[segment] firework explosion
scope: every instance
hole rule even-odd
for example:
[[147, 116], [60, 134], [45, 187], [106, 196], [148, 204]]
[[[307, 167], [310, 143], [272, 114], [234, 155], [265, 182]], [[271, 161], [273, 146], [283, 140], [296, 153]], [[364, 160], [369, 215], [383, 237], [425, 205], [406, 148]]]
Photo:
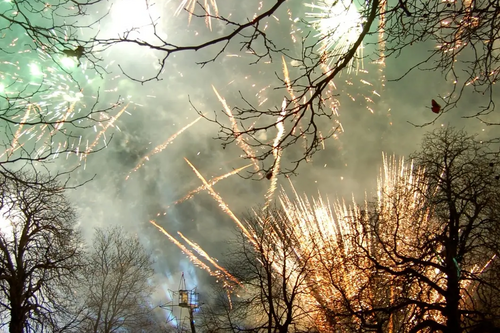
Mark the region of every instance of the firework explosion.
[[[2, 117], [5, 121], [2, 141], [5, 149], [1, 157], [4, 162], [14, 159], [26, 151], [35, 151], [35, 156], [44, 156], [49, 150], [54, 158], [61, 152], [74, 152], [82, 160], [93, 151], [101, 138], [108, 143], [104, 132], [110, 127], [114, 127], [115, 120], [125, 111], [126, 107], [121, 109], [114, 117], [107, 113], [119, 105], [119, 103], [112, 105], [105, 110], [96, 110], [97, 97], [87, 94], [93, 91], [92, 84], [99, 79], [91, 78], [85, 71], [87, 63], [81, 63], [77, 68], [77, 58], [67, 57], [62, 53], [49, 53], [40, 48], [33, 50], [25, 45], [24, 37], [7, 40], [8, 35], [4, 35], [2, 39], [8, 48], [3, 49], [2, 71], [0, 71], [0, 106]], [[80, 129], [94, 127], [97, 137], [89, 142], [78, 133]]]
[[[362, 30], [363, 19], [355, 5], [352, 1], [346, 0], [339, 1], [325, 0], [320, 1], [316, 4], [306, 4], [306, 6], [314, 10], [318, 10], [318, 12], [310, 12], [306, 13], [306, 17], [310, 19], [310, 25], [319, 33], [314, 37], [319, 37], [322, 43], [319, 50], [328, 59], [325, 61], [329, 67], [345, 54], [352, 46], [359, 37]], [[353, 69], [357, 72], [363, 68], [363, 45], [356, 50], [356, 55], [349, 64], [348, 73]], [[357, 62], [354, 66], [354, 60]]]
[[[357, 40], [361, 34], [364, 20], [355, 3], [349, 0], [337, 1], [326, 0], [311, 4], [306, 4], [307, 7], [312, 9], [313, 11], [306, 13], [309, 23], [318, 33], [315, 37], [319, 38], [321, 43], [318, 51], [322, 56], [323, 60], [321, 65], [324, 73], [331, 73], [345, 54], [347, 54], [350, 49]], [[342, 90], [349, 98], [352, 102], [362, 102], [370, 113], [374, 113], [375, 98], [380, 98], [380, 90], [385, 85], [383, 74], [385, 63], [383, 56], [385, 46], [384, 41], [384, 31], [385, 17], [382, 13], [378, 28], [379, 32], [379, 53], [382, 55], [380, 60], [373, 62], [379, 66], [379, 84], [380, 88], [378, 92], [376, 86], [370, 80], [368, 71], [364, 65], [364, 47], [362, 43], [356, 51], [355, 55], [349, 63], [346, 70], [347, 74], [351, 74], [353, 70], [356, 75], [360, 75], [360, 78], [349, 78], [345, 79], [345, 86]], [[331, 92], [338, 89], [334, 82], [330, 82]], [[355, 94], [351, 88], [355, 83], [357, 83]], [[386, 6], [384, 1], [381, 6]]]
[[[431, 304], [443, 302], [443, 296], [437, 289], [446, 290], [446, 275], [442, 269], [437, 269], [443, 262], [443, 249], [439, 246], [422, 253], [423, 242], [428, 241], [430, 235], [442, 234], [444, 226], [434, 215], [425, 193], [429, 193], [423, 171], [393, 157], [383, 155], [383, 165], [378, 182], [377, 200], [375, 207], [365, 204], [360, 206], [355, 203], [349, 206], [343, 201], [330, 202], [320, 197], [312, 200], [300, 196], [292, 187], [294, 196], [290, 198], [283, 190], [279, 198], [280, 208], [265, 211], [255, 211], [252, 220], [240, 221], [194, 167], [190, 164], [223, 211], [232, 218], [259, 255], [271, 263], [276, 273], [286, 275], [289, 281], [304, 281], [299, 285], [287, 286], [297, 291], [298, 302], [307, 314], [302, 316], [327, 332], [337, 328], [355, 332], [367, 324], [376, 324], [379, 317], [362, 317], [359, 313], [370, 313], [375, 309], [396, 307], [403, 298]], [[422, 319], [416, 306], [409, 305], [397, 313], [386, 314], [387, 332], [406, 332]], [[403, 264], [390, 253], [405, 257], [416, 256], [430, 264], [419, 267], [419, 273], [437, 287], [408, 282], [401, 273], [413, 267], [411, 262]], [[495, 257], [461, 268], [475, 274], [481, 274]], [[464, 308], [471, 301], [472, 280], [464, 279], [461, 283]], [[223, 279], [225, 286], [235, 282], [234, 278], [217, 264], [218, 277]], [[445, 325], [445, 319], [440, 311], [428, 311], [425, 317]], [[215, 259], [211, 258], [194, 243], [181, 236], [203, 258], [213, 265]], [[200, 259], [193, 253], [171, 238], [194, 263]], [[390, 268], [397, 273], [391, 274], [376, 269], [374, 261]], [[201, 268], [214, 275], [208, 264], [197, 264]]]

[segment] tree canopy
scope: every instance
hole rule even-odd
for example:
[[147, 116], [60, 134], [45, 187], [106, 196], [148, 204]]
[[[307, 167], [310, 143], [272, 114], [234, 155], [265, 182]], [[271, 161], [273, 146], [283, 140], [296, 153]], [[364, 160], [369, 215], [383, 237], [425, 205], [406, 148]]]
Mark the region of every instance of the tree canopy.
[[74, 324], [70, 311], [72, 307], [72, 288], [82, 267], [83, 243], [78, 232], [75, 228], [76, 220], [75, 212], [64, 195], [63, 186], [55, 180], [44, 178], [39, 180], [42, 176], [17, 173], [15, 178], [1, 176], [0, 181], [0, 309], [2, 326], [8, 325], [11, 333], [58, 331]]

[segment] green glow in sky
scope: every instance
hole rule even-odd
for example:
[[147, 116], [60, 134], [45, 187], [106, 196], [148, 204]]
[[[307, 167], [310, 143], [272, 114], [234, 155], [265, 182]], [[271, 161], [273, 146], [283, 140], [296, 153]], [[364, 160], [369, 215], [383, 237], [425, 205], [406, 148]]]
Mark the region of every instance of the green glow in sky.
[[43, 75], [43, 73], [40, 69], [38, 64], [34, 63], [30, 63], [29, 68], [30, 66], [30, 71], [33, 76], [39, 76]]

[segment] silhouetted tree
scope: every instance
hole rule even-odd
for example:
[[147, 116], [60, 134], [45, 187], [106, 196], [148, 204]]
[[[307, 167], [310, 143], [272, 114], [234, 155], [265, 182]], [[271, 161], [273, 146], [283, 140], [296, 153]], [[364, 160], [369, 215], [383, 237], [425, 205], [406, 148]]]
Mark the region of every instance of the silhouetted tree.
[[383, 318], [379, 323], [385, 331], [389, 329], [394, 332], [438, 332], [449, 333], [472, 332], [485, 325], [495, 326], [500, 318], [498, 307], [500, 288], [495, 281], [500, 245], [498, 234], [500, 219], [498, 202], [499, 190], [499, 155], [490, 146], [461, 131], [446, 127], [425, 136], [420, 150], [413, 155], [413, 168], [393, 165], [383, 173], [378, 204], [373, 205], [366, 214], [360, 215], [352, 221], [356, 251], [363, 265], [354, 265], [359, 271], [370, 271], [374, 275], [386, 282], [380, 295], [385, 295], [383, 301], [371, 306], [356, 307], [357, 302], [366, 304], [364, 299], [355, 297], [345, 304], [353, 309], [352, 313], [362, 318], [372, 317]]
[[69, 311], [71, 307], [74, 283], [83, 264], [82, 260], [83, 248], [79, 233], [75, 228], [76, 215], [64, 194], [64, 185], [46, 176], [16, 173], [14, 178], [0, 177], [0, 314], [2, 315], [1, 326], [8, 326], [10, 333], [44, 332], [48, 331], [55, 332], [71, 327], [76, 322]]
[[[233, 258], [236, 264], [226, 266], [231, 273], [243, 283], [242, 312], [237, 318], [249, 318], [253, 326], [240, 329], [290, 329], [288, 318], [299, 327], [313, 320], [318, 330], [326, 332], [437, 332], [450, 333], [496, 331], [500, 322], [498, 273], [500, 249], [499, 153], [493, 146], [452, 128], [444, 128], [426, 135], [419, 151], [412, 155], [412, 164], [385, 157], [378, 186], [378, 199], [374, 202], [349, 207], [343, 202], [330, 203], [320, 198], [311, 202], [307, 198], [280, 196], [282, 210], [256, 211], [255, 218], [241, 228], [245, 246], [241, 255]], [[238, 325], [229, 328], [237, 331]]]
[[84, 301], [84, 316], [81, 329], [86, 332], [102, 333], [121, 332], [145, 332], [156, 323], [148, 298], [153, 290], [148, 280], [153, 276], [152, 261], [150, 255], [141, 244], [137, 238], [128, 235], [118, 227], [104, 229], [96, 229], [92, 247], [86, 263], [86, 267], [82, 277], [81, 290]]
[[308, 282], [307, 277], [310, 262], [306, 256], [302, 256], [300, 261], [295, 260], [295, 246], [298, 239], [289, 236], [286, 225], [287, 221], [283, 211], [274, 207], [268, 210], [264, 219], [255, 214], [249, 214], [245, 220], [245, 226], [253, 238], [249, 239], [243, 232], [239, 234], [225, 260], [224, 265], [228, 272], [242, 283], [232, 291], [231, 296], [227, 295], [221, 290], [216, 294], [216, 302], [203, 307], [202, 311], [203, 319], [203, 327], [211, 331], [230, 332], [310, 332], [315, 325], [312, 308], [305, 302], [303, 297], [308, 291]]

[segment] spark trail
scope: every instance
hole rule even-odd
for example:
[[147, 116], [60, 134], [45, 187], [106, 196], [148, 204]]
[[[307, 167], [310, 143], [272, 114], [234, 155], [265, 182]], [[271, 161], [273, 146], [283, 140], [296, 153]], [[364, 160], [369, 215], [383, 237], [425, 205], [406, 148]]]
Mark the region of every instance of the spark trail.
[[[34, 109], [39, 112], [41, 112], [40, 108], [38, 105], [30, 104], [27, 108], [26, 112], [21, 121], [19, 124], [18, 129], [14, 135], [13, 139], [11, 143], [11, 147], [5, 151], [5, 152], [0, 155], [0, 158], [4, 156], [4, 154], [8, 154], [8, 159], [16, 149], [17, 148], [19, 139], [22, 133], [22, 130], [28, 119], [30, 115], [31, 110]], [[23, 144], [22, 143], [21, 148]]]
[[166, 141], [159, 145], [154, 148], [152, 152], [142, 157], [134, 169], [131, 170], [126, 177], [125, 180], [127, 180], [130, 178], [131, 174], [135, 172], [140, 169], [144, 165], [146, 161], [149, 161], [149, 158], [153, 155], [157, 154], [164, 150], [170, 144], [182, 133], [189, 128], [195, 124], [201, 119], [202, 119], [202, 115], [196, 119], [182, 128], [174, 134], [167, 139]]
[[[204, 0], [203, 7], [205, 11], [205, 22], [207, 27], [212, 31], [212, 26], [211, 21], [212, 17], [218, 17], [219, 15], [217, 4], [216, 0]], [[188, 22], [190, 25], [195, 8], [195, 7], [199, 0], [181, 0], [181, 2], [173, 15], [178, 16], [182, 11], [184, 9], [188, 11]], [[212, 12], [213, 9], [213, 14]]]
[[191, 241], [187, 238], [180, 232], [178, 231], [179, 236], [197, 252], [198, 254], [204, 258], [215, 267], [225, 275], [228, 279], [241, 286], [244, 286], [238, 280], [217, 263], [217, 260], [211, 257], [197, 244]]
[[[209, 186], [211, 187], [218, 183], [220, 181], [238, 173], [251, 166], [253, 164], [249, 164], [247, 165], [239, 168], [220, 176], [212, 179], [208, 182]], [[204, 185], [202, 185], [197, 188], [196, 189], [191, 191], [186, 195], [182, 198], [174, 202], [173, 205], [176, 205], [185, 201], [193, 197], [193, 196], [201, 191], [205, 190], [208, 188]], [[171, 206], [167, 207], [168, 208]]]
[[[222, 280], [225, 288], [232, 289], [232, 284], [227, 281], [231, 281], [238, 284], [240, 282], [236, 279], [225, 270], [224, 269], [215, 271], [212, 271], [208, 265], [203, 262], [191, 251], [187, 248], [175, 238], [153, 220], [148, 221], [157, 228], [161, 232], [168, 237], [170, 241], [178, 247], [189, 259], [193, 264], [209, 273], [209, 275], [217, 278]], [[195, 250], [199, 249], [203, 252], [196, 244], [194, 245]], [[185, 238], [183, 235], [179, 233], [184, 240]], [[195, 243], [188, 242], [190, 245]], [[214, 260], [209, 260], [210, 262]]]
[[274, 163], [271, 176], [271, 183], [267, 192], [265, 196], [266, 201], [262, 211], [266, 211], [271, 203], [274, 194], [276, 190], [277, 182], [277, 177], [279, 173], [282, 153], [280, 146], [281, 140], [285, 131], [284, 120], [287, 112], [286, 108], [287, 104], [285, 98], [282, 103], [282, 109], [279, 116], [277, 120], [276, 126], [278, 130], [277, 134], [273, 143], [273, 155], [275, 160]]
[[[105, 124], [104, 125], [100, 124], [103, 128], [97, 135], [95, 139], [85, 150], [80, 156], [80, 160], [87, 157], [93, 150], [97, 145], [101, 136], [105, 136], [105, 134], [109, 127], [114, 127], [114, 124], [125, 111], [128, 108], [129, 104], [127, 104], [114, 116], [112, 116], [106, 120]], [[107, 143], [105, 137], [104, 141], [105, 145]]]
[[209, 194], [216, 200], [223, 212], [227, 214], [236, 224], [244, 233], [250, 240], [251, 235], [246, 228], [230, 209], [220, 196], [220, 195], [215, 192], [212, 187], [187, 158], [184, 158], [185, 160], [205, 186]]
[[241, 148], [245, 152], [246, 156], [245, 157], [250, 159], [254, 167], [255, 173], [259, 173], [260, 170], [257, 159], [255, 158], [255, 154], [253, 150], [245, 141], [240, 131], [236, 121], [233, 115], [231, 110], [227, 104], [226, 100], [221, 96], [213, 85], [211, 85], [217, 97], [223, 106], [225, 112], [229, 119], [231, 123], [233, 134], [234, 134], [237, 146]]

